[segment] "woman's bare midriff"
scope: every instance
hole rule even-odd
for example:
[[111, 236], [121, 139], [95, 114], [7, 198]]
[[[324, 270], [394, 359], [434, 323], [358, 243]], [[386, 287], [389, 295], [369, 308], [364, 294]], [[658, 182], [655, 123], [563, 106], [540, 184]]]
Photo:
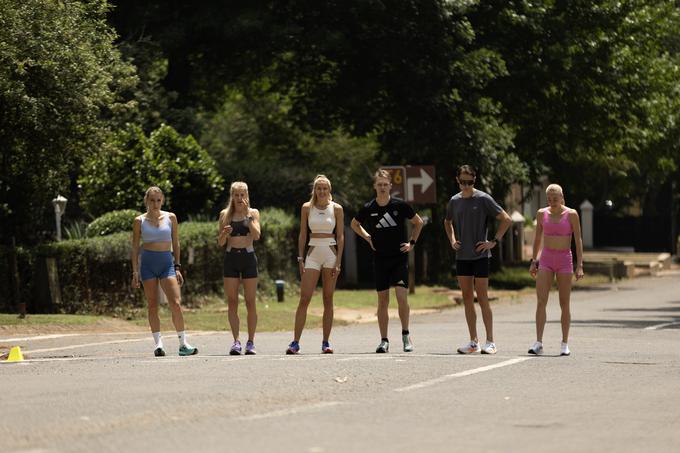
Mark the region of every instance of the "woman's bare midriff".
[[571, 236], [550, 236], [544, 235], [544, 247], [549, 249], [558, 250], [566, 250], [571, 248]]
[[248, 248], [253, 247], [253, 240], [250, 234], [246, 236], [239, 236], [231, 237], [228, 239], [227, 248]]
[[142, 246], [143, 249], [149, 251], [163, 252], [172, 250], [172, 243], [169, 241], [162, 242], [158, 242], [144, 243]]

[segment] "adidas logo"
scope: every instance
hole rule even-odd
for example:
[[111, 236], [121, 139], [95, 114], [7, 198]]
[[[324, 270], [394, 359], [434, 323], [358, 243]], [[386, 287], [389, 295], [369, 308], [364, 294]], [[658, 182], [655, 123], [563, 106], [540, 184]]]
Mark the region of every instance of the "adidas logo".
[[397, 225], [396, 221], [393, 218], [389, 213], [385, 213], [376, 226], [376, 230], [377, 229], [392, 227], [396, 227]]

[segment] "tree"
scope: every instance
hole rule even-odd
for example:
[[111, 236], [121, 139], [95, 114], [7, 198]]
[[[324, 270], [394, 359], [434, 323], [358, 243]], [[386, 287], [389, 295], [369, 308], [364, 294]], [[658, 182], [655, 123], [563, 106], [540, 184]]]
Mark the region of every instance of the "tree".
[[223, 180], [217, 172], [214, 161], [204, 149], [190, 136], [181, 136], [171, 126], [163, 125], [147, 137], [139, 126], [129, 125], [127, 129], [117, 133], [101, 152], [90, 156], [84, 164], [79, 182], [82, 187], [82, 202], [89, 215], [96, 216], [118, 209], [143, 209], [143, 195], [149, 186], [156, 185], [164, 191], [166, 208], [174, 211], [183, 220], [190, 214], [207, 213], [216, 210], [216, 203], [223, 190]]
[[309, 132], [301, 129], [286, 115], [290, 108], [290, 100], [284, 96], [257, 91], [253, 88], [248, 96], [233, 89], [228, 99], [220, 110], [213, 114], [204, 114], [201, 144], [211, 153], [218, 165], [221, 175], [228, 181], [243, 180], [249, 183], [251, 202], [254, 206], [272, 206], [284, 209], [297, 215], [300, 204], [309, 199], [310, 184], [316, 174], [324, 173], [332, 180], [335, 199], [347, 208], [356, 208], [371, 192], [369, 175], [379, 165], [375, 158], [379, 147], [374, 137], [353, 138], [339, 130], [331, 132]]
[[107, 121], [131, 106], [122, 102], [119, 93], [136, 83], [134, 68], [123, 62], [113, 44], [115, 34], [105, 21], [107, 6], [105, 0], [56, 2], [48, 0], [0, 0], [0, 225], [0, 240], [5, 243], [15, 236], [20, 243], [39, 240], [44, 230], [53, 230], [52, 199], [59, 193], [70, 196], [72, 178], [83, 155], [100, 144]]
[[487, 93], [502, 104], [503, 121], [512, 125], [517, 133], [514, 142], [520, 158], [527, 163], [534, 179], [545, 173], [562, 184], [576, 202], [588, 197], [596, 204], [612, 198], [616, 205], [624, 206], [643, 195], [649, 184], [663, 183], [673, 169], [673, 155], [678, 156], [678, 144], [668, 143], [673, 125], [677, 123], [678, 90], [678, 58], [669, 53], [667, 43], [677, 37], [679, 10], [675, 2], [636, 0], [621, 1], [547, 0], [535, 2], [509, 0], [501, 2], [483, 1], [473, 8], [470, 15], [479, 45], [496, 51], [504, 59], [508, 74], [490, 81]]

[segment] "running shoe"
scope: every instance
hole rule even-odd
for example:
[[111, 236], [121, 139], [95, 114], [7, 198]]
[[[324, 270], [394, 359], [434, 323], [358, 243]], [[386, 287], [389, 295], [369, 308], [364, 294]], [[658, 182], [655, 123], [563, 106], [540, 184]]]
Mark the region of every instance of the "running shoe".
[[492, 355], [497, 353], [497, 349], [495, 343], [493, 342], [488, 342], [488, 340], [482, 348], [481, 351], [482, 354], [490, 354]]
[[402, 335], [403, 347], [404, 352], [412, 352], [414, 348], [409, 335], [407, 333], [406, 335]]
[[179, 355], [182, 356], [188, 356], [195, 355], [198, 353], [198, 349], [194, 347], [187, 345], [181, 345], [179, 349]]
[[528, 354], [539, 355], [543, 354], [543, 346], [542, 342], [538, 341], [536, 341], [532, 347], [528, 350]]
[[239, 340], [235, 340], [231, 347], [229, 351], [229, 355], [240, 355], [242, 351], [242, 347], [240, 342]]
[[296, 341], [292, 341], [289, 345], [286, 351], [287, 356], [288, 355], [294, 355], [299, 354], [300, 348], [300, 344]]
[[159, 347], [154, 350], [154, 356], [157, 357], [162, 357], [166, 355], [166, 354], [163, 348], [161, 347]]
[[333, 354], [334, 351], [333, 350], [330, 346], [329, 342], [327, 341], [323, 341], [322, 343], [321, 352], [324, 354]]
[[457, 352], [461, 354], [469, 354], [476, 353], [480, 352], [481, 349], [478, 343], [474, 341], [470, 341], [470, 342], [463, 346], [457, 349]]
[[245, 355], [256, 355], [256, 350], [253, 342], [249, 340], [248, 340], [246, 344], [245, 351]]
[[389, 342], [387, 341], [382, 340], [376, 350], [376, 353], [385, 353], [389, 352]]
[[567, 343], [562, 342], [561, 344], [560, 353], [561, 356], [568, 356], [570, 355], [570, 351]]

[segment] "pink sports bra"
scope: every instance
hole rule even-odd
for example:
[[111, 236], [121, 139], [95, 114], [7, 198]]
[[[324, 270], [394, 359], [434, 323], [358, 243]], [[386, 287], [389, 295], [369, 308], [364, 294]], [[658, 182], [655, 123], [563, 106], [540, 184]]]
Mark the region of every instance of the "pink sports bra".
[[545, 209], [543, 217], [543, 231], [545, 236], [570, 236], [573, 231], [571, 224], [568, 217], [569, 210], [565, 210], [561, 215], [559, 222], [554, 222], [550, 221], [549, 209]]

